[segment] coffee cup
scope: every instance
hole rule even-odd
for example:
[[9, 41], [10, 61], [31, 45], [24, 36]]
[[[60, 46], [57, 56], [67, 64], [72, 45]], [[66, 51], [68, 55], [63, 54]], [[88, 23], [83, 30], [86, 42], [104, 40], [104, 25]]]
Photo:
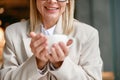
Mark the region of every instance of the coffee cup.
[[72, 37], [68, 37], [67, 35], [59, 34], [55, 34], [53, 35], [47, 36], [48, 40], [48, 45], [49, 51], [50, 49], [54, 43], [57, 43], [62, 42], [66, 44], [67, 44], [68, 40], [70, 39], [74, 40], [73, 39]]

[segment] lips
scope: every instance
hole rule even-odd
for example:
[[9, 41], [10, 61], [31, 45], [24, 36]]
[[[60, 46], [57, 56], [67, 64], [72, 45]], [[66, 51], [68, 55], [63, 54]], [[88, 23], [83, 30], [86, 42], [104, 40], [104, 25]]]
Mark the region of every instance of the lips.
[[48, 10], [56, 10], [60, 8], [57, 7], [44, 7]]
[[54, 13], [58, 12], [59, 8], [60, 7], [50, 6], [45, 6], [46, 11], [49, 13]]

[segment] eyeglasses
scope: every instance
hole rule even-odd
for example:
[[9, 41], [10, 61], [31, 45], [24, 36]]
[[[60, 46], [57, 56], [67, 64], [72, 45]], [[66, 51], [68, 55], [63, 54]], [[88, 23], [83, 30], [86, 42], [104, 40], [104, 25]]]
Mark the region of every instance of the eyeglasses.
[[64, 2], [68, 0], [66, 0], [56, 0], [59, 2]]
[[[55, 0], [59, 2], [64, 2], [68, 0]], [[45, 1], [47, 0], [42, 0]]]

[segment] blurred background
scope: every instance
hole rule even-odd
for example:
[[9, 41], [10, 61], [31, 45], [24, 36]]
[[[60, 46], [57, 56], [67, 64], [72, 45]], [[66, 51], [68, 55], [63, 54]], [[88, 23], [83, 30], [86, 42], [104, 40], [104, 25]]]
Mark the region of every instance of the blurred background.
[[[120, 80], [120, 43], [120, 35], [119, 37], [120, 31], [120, 0], [75, 0], [76, 2], [75, 8], [76, 6], [75, 13], [75, 18], [82, 22], [86, 23], [93, 26], [94, 27], [99, 31], [100, 40], [100, 44], [101, 54], [104, 64], [103, 69], [103, 80]], [[2, 50], [5, 42], [4, 37], [4, 31], [8, 25], [9, 25], [16, 22], [29, 19], [29, 0], [0, 0], [0, 60], [2, 63]]]

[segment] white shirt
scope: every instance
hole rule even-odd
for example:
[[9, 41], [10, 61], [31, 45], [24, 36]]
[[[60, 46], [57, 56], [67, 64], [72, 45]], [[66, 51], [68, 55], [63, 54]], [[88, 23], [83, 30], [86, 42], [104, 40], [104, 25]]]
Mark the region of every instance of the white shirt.
[[46, 30], [43, 26], [42, 24], [41, 28], [41, 32], [46, 35], [53, 35], [56, 25], [55, 25], [52, 27]]

